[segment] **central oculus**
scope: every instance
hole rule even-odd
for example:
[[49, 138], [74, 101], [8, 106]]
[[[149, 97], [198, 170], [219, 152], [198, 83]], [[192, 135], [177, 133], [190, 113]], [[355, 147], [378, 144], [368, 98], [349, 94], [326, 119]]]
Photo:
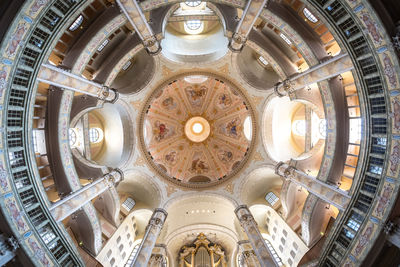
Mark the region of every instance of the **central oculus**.
[[190, 141], [198, 143], [202, 142], [208, 138], [210, 134], [210, 125], [207, 120], [202, 117], [198, 116], [190, 118], [187, 122], [186, 122], [184, 130], [186, 136]]

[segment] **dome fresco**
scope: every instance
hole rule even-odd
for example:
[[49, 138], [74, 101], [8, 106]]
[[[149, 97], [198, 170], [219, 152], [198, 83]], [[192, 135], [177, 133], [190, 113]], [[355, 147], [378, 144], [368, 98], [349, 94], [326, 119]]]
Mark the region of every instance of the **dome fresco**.
[[212, 0], [206, 1], [148, 0], [0, 0], [0, 189], [0, 266], [59, 266], [148, 267], [207, 266], [214, 267], [319, 266], [323, 267], [396, 266], [400, 264], [400, 215], [399, 211], [400, 165], [399, 155], [400, 147], [400, 0]]
[[227, 179], [241, 168], [245, 162], [254, 138], [251, 123], [245, 123], [246, 120], [254, 121], [251, 107], [242, 92], [224, 79], [203, 75], [188, 75], [174, 80], [155, 90], [148, 100], [138, 127], [144, 126], [141, 134], [143, 149], [150, 163], [163, 177], [185, 186], [209, 186], [222, 180]]

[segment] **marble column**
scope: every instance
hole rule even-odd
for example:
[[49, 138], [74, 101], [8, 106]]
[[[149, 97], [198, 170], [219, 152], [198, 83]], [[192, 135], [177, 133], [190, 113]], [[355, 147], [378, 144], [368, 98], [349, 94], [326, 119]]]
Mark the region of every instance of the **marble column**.
[[154, 55], [158, 54], [161, 50], [160, 42], [154, 34], [152, 29], [146, 19], [144, 13], [143, 13], [138, 1], [134, 0], [116, 0], [117, 4], [125, 15], [139, 37], [142, 41], [144, 46], [150, 55]]
[[252, 246], [255, 253], [260, 263], [260, 266], [263, 267], [278, 266], [274, 261], [273, 257], [266, 244], [258, 228], [257, 222], [255, 220], [250, 211], [246, 205], [240, 205], [235, 209], [235, 213], [242, 227], [246, 233]]
[[165, 221], [168, 214], [164, 209], [158, 208], [153, 213], [146, 228], [145, 234], [141, 243], [137, 254], [134, 260], [133, 267], [146, 267], [150, 259], [152, 252]]
[[152, 252], [148, 265], [148, 267], [166, 267], [167, 261], [167, 255], [166, 246], [163, 244], [156, 244]]
[[320, 82], [337, 76], [348, 71], [352, 70], [354, 67], [350, 57], [346, 54], [341, 54], [324, 62], [312, 67], [306, 71], [289, 78], [282, 82], [275, 85], [275, 92], [279, 97], [286, 96], [292, 96], [296, 90], [299, 90], [308, 86], [312, 84]]
[[326, 202], [333, 205], [339, 209], [339, 210], [344, 211], [348, 205], [350, 201], [351, 197], [348, 193], [334, 186], [330, 185], [311, 176], [285, 163], [281, 162], [276, 165], [275, 172], [278, 175], [306, 189], [310, 193], [315, 195]]
[[234, 33], [233, 34], [229, 44], [229, 48], [234, 52], [240, 52], [242, 49], [253, 26], [263, 9], [266, 5], [268, 0], [248, 0], [244, 11], [243, 12], [241, 19], [238, 24]]
[[86, 204], [110, 188], [115, 186], [123, 179], [123, 175], [122, 171], [118, 169], [114, 169], [114, 170], [100, 178], [74, 192], [60, 200], [54, 204], [50, 207], [50, 211], [57, 222], [59, 222], [63, 220], [81, 208]]
[[70, 72], [49, 64], [42, 64], [38, 74], [37, 80], [44, 83], [87, 95], [91, 96], [96, 97], [102, 100], [113, 103], [118, 99], [118, 93], [113, 89], [108, 88], [108, 87], [86, 79], [78, 75], [70, 73]]
[[242, 267], [260, 267], [260, 264], [251, 244], [248, 240], [243, 240], [238, 242], [238, 247], [239, 261]]

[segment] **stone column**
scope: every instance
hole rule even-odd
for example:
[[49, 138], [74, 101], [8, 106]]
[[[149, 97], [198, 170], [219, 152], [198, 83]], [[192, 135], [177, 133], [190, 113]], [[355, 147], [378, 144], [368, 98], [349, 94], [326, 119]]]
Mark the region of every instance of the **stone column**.
[[7, 238], [4, 234], [0, 234], [0, 266], [4, 266], [5, 265], [12, 260], [13, 260], [16, 255], [16, 251], [19, 247], [19, 245], [16, 239], [12, 236]]
[[168, 214], [165, 210], [159, 208], [154, 211], [151, 217], [147, 226], [145, 234], [141, 243], [137, 254], [134, 260], [134, 267], [146, 267], [150, 259], [152, 252], [165, 221]]
[[51, 85], [70, 90], [76, 92], [96, 97], [102, 100], [113, 103], [118, 99], [118, 94], [115, 90], [94, 82], [86, 79], [78, 75], [74, 74], [62, 69], [49, 64], [42, 64], [38, 74], [37, 80]]
[[134, 0], [116, 0], [117, 4], [125, 15], [139, 37], [142, 41], [144, 46], [150, 55], [156, 55], [161, 51], [161, 47], [159, 42], [154, 34], [152, 29], [148, 23], [142, 11], [138, 1]]
[[250, 211], [246, 205], [240, 205], [235, 209], [235, 213], [242, 227], [246, 233], [252, 246], [255, 253], [262, 267], [277, 266], [273, 259], [272, 255], [267, 246], [259, 230], [256, 222]]
[[245, 267], [260, 267], [260, 264], [251, 244], [248, 240], [243, 240], [238, 242], [238, 246], [239, 262]]
[[63, 220], [81, 208], [86, 204], [110, 188], [116, 186], [119, 182], [123, 180], [123, 175], [122, 171], [118, 169], [114, 169], [114, 170], [100, 178], [65, 197], [54, 204], [50, 207], [50, 211], [57, 222], [59, 222]]
[[339, 209], [339, 210], [344, 211], [350, 202], [351, 196], [348, 195], [348, 193], [324, 182], [317, 179], [285, 163], [281, 162], [276, 165], [275, 169], [275, 173], [280, 176], [306, 189], [310, 193], [315, 195], [326, 202], [333, 205]]
[[350, 57], [346, 54], [340, 54], [318, 65], [314, 66], [306, 71], [289, 78], [282, 82], [275, 85], [275, 93], [280, 97], [288, 95], [288, 96], [292, 96], [295, 91], [306, 87], [312, 84], [320, 82], [337, 76], [345, 72], [352, 70], [354, 67]]
[[156, 244], [152, 252], [148, 265], [148, 267], [166, 267], [167, 261], [167, 255], [166, 246], [163, 244]]
[[248, 0], [246, 7], [233, 35], [231, 39], [229, 44], [229, 48], [234, 52], [240, 52], [242, 49], [253, 26], [263, 9], [266, 5], [268, 0]]

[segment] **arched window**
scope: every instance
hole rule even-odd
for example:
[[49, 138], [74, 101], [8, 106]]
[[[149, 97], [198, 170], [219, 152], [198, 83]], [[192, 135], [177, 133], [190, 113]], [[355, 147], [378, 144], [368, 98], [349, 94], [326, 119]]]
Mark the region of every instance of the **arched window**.
[[259, 57], [258, 59], [262, 66], [264, 66], [264, 67], [268, 65], [269, 63], [268, 62], [264, 57], [260, 56]]
[[184, 23], [184, 27], [185, 31], [189, 34], [198, 34], [202, 32], [204, 28], [204, 24], [202, 21], [198, 20], [189, 20]]
[[122, 69], [125, 71], [130, 67], [132, 63], [130, 59], [129, 61], [128, 61], [123, 65]]
[[134, 246], [132, 251], [125, 265], [125, 267], [129, 267], [132, 266], [133, 262], [133, 259], [134, 261], [136, 255], [138, 252], [139, 247], [141, 242], [141, 240], [139, 240], [135, 241], [136, 245]]
[[268, 192], [265, 198], [268, 203], [273, 207], [279, 199], [273, 192], [269, 192], [269, 194]]
[[89, 131], [89, 141], [93, 143], [97, 143], [102, 141], [103, 137], [103, 131], [99, 128], [90, 128]]
[[283, 266], [283, 263], [281, 259], [272, 246], [270, 242], [266, 239], [264, 239], [265, 242], [275, 261], [278, 265], [279, 266]]
[[83, 16], [81, 15], [79, 15], [77, 19], [73, 22], [69, 28], [70, 31], [74, 31], [79, 28], [80, 24], [81, 25], [83, 21]]
[[318, 22], [318, 18], [313, 14], [306, 8], [304, 8], [303, 11], [303, 13], [307, 19], [313, 23], [314, 23]]
[[327, 126], [326, 121], [325, 119], [321, 119], [319, 123], [319, 131], [321, 138], [326, 138], [326, 128]]
[[190, 20], [186, 22], [187, 27], [191, 30], [198, 30], [201, 26], [201, 21], [199, 20]]
[[77, 140], [77, 136], [76, 132], [73, 128], [69, 128], [69, 143], [71, 147], [75, 147], [76, 145]]
[[105, 39], [97, 49], [98, 52], [101, 52], [104, 48], [109, 42], [109, 39]]
[[132, 210], [135, 205], [135, 201], [131, 198], [129, 197], [123, 202], [122, 207], [125, 209], [129, 212]]
[[185, 4], [190, 7], [195, 7], [200, 5], [201, 3], [201, 1], [186, 1]]
[[280, 33], [280, 37], [289, 45], [292, 45], [292, 43], [288, 37], [282, 33]]
[[246, 138], [246, 139], [250, 141], [252, 138], [252, 121], [250, 116], [248, 116], [244, 121], [243, 128], [244, 126], [244, 134]]
[[306, 130], [306, 121], [304, 120], [297, 120], [293, 122], [292, 127], [292, 132], [297, 135], [301, 136], [305, 136]]

